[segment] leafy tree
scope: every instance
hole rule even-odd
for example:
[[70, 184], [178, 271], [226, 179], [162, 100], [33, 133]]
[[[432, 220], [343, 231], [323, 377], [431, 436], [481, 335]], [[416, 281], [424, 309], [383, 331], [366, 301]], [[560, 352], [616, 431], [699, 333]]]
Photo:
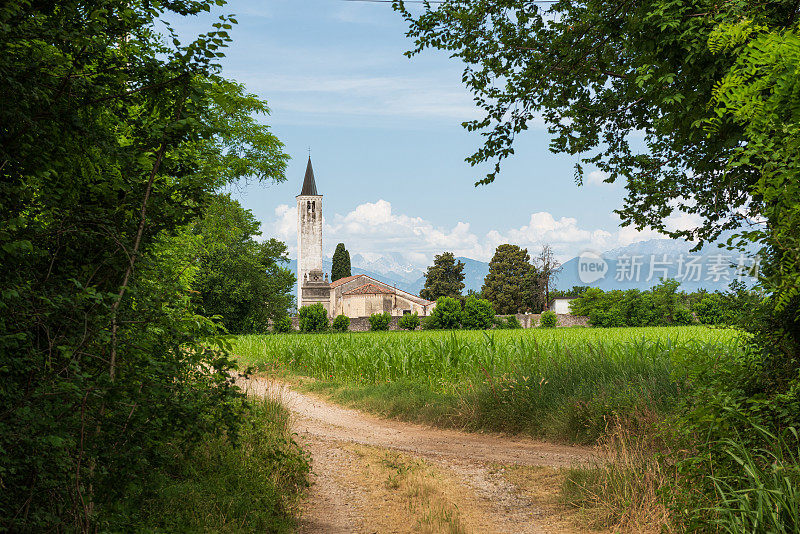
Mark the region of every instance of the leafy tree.
[[476, 291], [473, 289], [468, 289], [467, 292], [466, 296], [468, 297], [483, 298], [481, 291]]
[[547, 310], [542, 313], [540, 319], [540, 327], [547, 328], [555, 328], [558, 324], [558, 318], [555, 312]]
[[338, 243], [332, 258], [332, 264], [331, 281], [335, 281], [345, 277], [351, 276], [351, 265], [350, 256], [343, 243]]
[[450, 252], [446, 252], [435, 256], [433, 265], [428, 267], [425, 277], [426, 277], [424, 288], [420, 291], [420, 296], [425, 299], [433, 301], [437, 301], [440, 297], [460, 297], [463, 289], [465, 285], [463, 281], [465, 277], [463, 270], [465, 265], [460, 261], [456, 262], [454, 254]]
[[472, 297], [468, 297], [465, 301], [462, 316], [462, 324], [464, 328], [471, 329], [490, 329], [494, 322], [495, 314], [491, 304], [488, 300]]
[[[736, 210], [747, 207], [757, 176], [748, 165], [728, 170], [728, 160], [746, 136], [745, 126], [722, 114], [720, 127], [709, 137], [703, 121], [717, 115], [710, 106], [716, 85], [729, 73], [737, 55], [711, 51], [709, 41], [721, 25], [748, 20], [777, 32], [794, 24], [794, 4], [787, 0], [768, 3], [732, 2], [721, 7], [709, 0], [693, 0], [677, 3], [669, 0], [558, 2], [544, 6], [530, 1], [507, 4], [447, 1], [428, 6], [418, 16], [399, 1], [394, 4], [409, 24], [408, 36], [415, 40], [409, 57], [429, 48], [443, 49], [464, 63], [464, 82], [485, 113], [484, 118], [463, 123], [469, 131], [482, 131], [486, 143], [466, 160], [474, 165], [495, 159], [495, 167], [480, 184], [495, 180], [501, 160], [513, 154], [513, 139], [539, 115], [545, 120], [553, 137], [551, 151], [583, 155], [582, 164], [596, 166], [608, 174], [607, 182], [625, 178], [628, 195], [620, 212], [624, 222], [666, 231], [665, 217], [677, 210], [699, 215], [705, 221], [699, 228], [672, 231], [670, 235], [713, 239], [741, 222]], [[744, 103], [752, 96], [742, 91], [738, 101]], [[582, 180], [583, 166], [576, 166], [576, 179]], [[767, 108], [764, 115], [781, 116]], [[777, 81], [765, 72], [764, 79]], [[792, 63], [788, 55], [782, 65]]]
[[387, 311], [382, 313], [376, 313], [372, 314], [369, 318], [370, 328], [371, 331], [385, 331], [389, 329], [389, 325], [391, 321], [391, 316]]
[[489, 264], [489, 272], [486, 277], [481, 291], [485, 299], [491, 302], [496, 312], [500, 314], [514, 314], [525, 308], [526, 280], [530, 281], [529, 274], [532, 268], [529, 262], [530, 258], [527, 249], [523, 249], [516, 245], [504, 244], [498, 246], [492, 259]]
[[226, 195], [218, 195], [202, 219], [194, 226], [193, 231], [202, 237], [203, 248], [194, 285], [197, 292], [194, 300], [204, 315], [209, 316], [219, 315], [228, 332], [236, 334], [267, 331], [268, 322], [284, 316], [293, 303], [292, 290], [296, 281], [292, 272], [282, 265], [288, 262], [286, 245], [274, 239], [259, 243], [254, 238], [260, 234], [260, 225], [249, 210], [243, 209], [239, 203]]
[[329, 324], [327, 311], [321, 303], [318, 303], [301, 307], [298, 312], [299, 326], [300, 331], [305, 333], [322, 332], [327, 331]]
[[57, 2], [5, 1], [0, 11], [0, 265], [13, 267], [0, 269], [0, 405], [4, 406], [0, 424], [0, 525], [8, 531], [127, 531], [151, 480], [175, 464], [170, 449], [189, 450], [209, 431], [234, 438], [243, 412], [242, 396], [229, 377], [234, 364], [214, 322], [194, 312], [190, 297], [197, 266], [193, 261], [197, 240], [184, 229], [201, 215], [217, 189], [239, 176], [282, 181], [286, 158], [280, 143], [254, 115], [266, 112], [266, 104], [218, 76], [218, 62], [235, 19], [226, 15], [208, 32], [183, 43], [168, 26], [166, 42], [153, 29], [160, 19], [209, 12], [213, 0], [149, 3], [114, 0], [68, 0]]
[[350, 319], [347, 315], [339, 314], [333, 321], [331, 325], [332, 330], [336, 332], [347, 332], [349, 328], [350, 323]]
[[[738, 20], [729, 20], [715, 28], [709, 39], [709, 48], [716, 57], [735, 60], [732, 67], [713, 88], [712, 104], [716, 112], [706, 120], [706, 131], [713, 137], [724, 136], [732, 123], [743, 130], [746, 141], [733, 148], [725, 169], [725, 176], [731, 178], [748, 172], [753, 183], [748, 191], [750, 203], [747, 214], [750, 219], [760, 216], [767, 224], [754, 224], [740, 235], [740, 244], [755, 242], [762, 246], [760, 253], [766, 261], [761, 281], [772, 294], [773, 303], [780, 314], [785, 307], [796, 307], [800, 301], [800, 172], [800, 160], [797, 149], [800, 139], [800, 96], [793, 88], [797, 79], [800, 54], [800, 32], [793, 20], [797, 7], [791, 5], [790, 28], [784, 29], [785, 22], [771, 17], [772, 8], [765, 13], [753, 12]], [[800, 334], [794, 336], [795, 352], [800, 345]], [[784, 331], [798, 331], [791, 324]]]
[[687, 308], [682, 307], [677, 309], [676, 309], [673, 317], [673, 321], [675, 325], [683, 326], [695, 324], [696, 322], [694, 317], [691, 311]]
[[570, 289], [566, 290], [556, 290], [552, 291], [550, 295], [552, 299], [559, 298], [574, 298], [584, 293], [590, 286], [574, 286]]
[[441, 297], [436, 301], [436, 305], [423, 325], [427, 329], [458, 329], [462, 321], [462, 308], [461, 303], [458, 299], [450, 297]]
[[404, 315], [399, 319], [398, 324], [399, 327], [405, 330], [415, 330], [419, 327], [420, 323], [420, 319], [416, 311], [413, 313]]
[[711, 293], [704, 296], [701, 300], [694, 304], [692, 308], [700, 323], [710, 325], [716, 325], [728, 323], [728, 315], [726, 312], [724, 299], [722, 295], [718, 293]]

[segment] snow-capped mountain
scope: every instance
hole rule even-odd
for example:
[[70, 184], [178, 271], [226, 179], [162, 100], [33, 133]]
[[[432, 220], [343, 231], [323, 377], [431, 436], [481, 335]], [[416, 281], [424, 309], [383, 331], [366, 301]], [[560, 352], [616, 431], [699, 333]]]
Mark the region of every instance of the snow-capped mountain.
[[355, 254], [351, 256], [351, 268], [356, 268], [370, 271], [409, 283], [415, 282], [420, 276], [424, 275], [424, 271], [410, 262], [398, 253], [393, 253], [388, 255], [382, 255], [377, 257], [371, 261], [361, 254]]

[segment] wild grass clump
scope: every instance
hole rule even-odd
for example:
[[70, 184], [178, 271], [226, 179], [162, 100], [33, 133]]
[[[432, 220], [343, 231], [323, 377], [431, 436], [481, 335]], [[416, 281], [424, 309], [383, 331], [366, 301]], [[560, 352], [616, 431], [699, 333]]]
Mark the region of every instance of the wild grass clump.
[[[291, 438], [288, 422], [288, 411], [277, 399], [252, 400], [249, 416], [238, 436], [207, 435], [200, 445], [189, 451], [173, 450], [175, 460], [172, 471], [156, 479], [151, 488], [143, 493], [135, 523], [136, 530], [179, 532], [294, 532], [294, 516], [301, 491], [308, 486], [309, 458]], [[115, 525], [123, 531], [125, 525]]]
[[[670, 493], [666, 490], [676, 483], [676, 468], [666, 459], [670, 454], [669, 446], [653, 431], [660, 422], [658, 414], [638, 412], [636, 418], [639, 427], [633, 430], [620, 417], [614, 420], [601, 442], [596, 460], [589, 466], [568, 469], [561, 490], [561, 499], [566, 504], [581, 509], [584, 519], [591, 527], [600, 529], [613, 527], [615, 532], [656, 533], [670, 533], [676, 531], [670, 509]], [[643, 431], [643, 427], [649, 427], [648, 431]]]
[[[318, 383], [313, 387], [333, 392], [340, 401], [349, 399], [352, 404], [407, 419], [469, 428], [519, 432], [558, 440], [589, 443], [597, 439], [615, 417], [630, 419], [635, 409], [645, 409], [664, 415], [679, 401], [688, 386], [693, 362], [714, 360], [737, 348], [733, 332], [699, 327], [668, 328], [586, 329], [547, 329], [539, 330], [378, 332], [353, 335], [240, 336], [235, 342], [234, 352], [242, 363], [263, 370], [280, 367], [294, 374], [314, 378]], [[433, 399], [439, 404], [435, 410], [430, 408]]]

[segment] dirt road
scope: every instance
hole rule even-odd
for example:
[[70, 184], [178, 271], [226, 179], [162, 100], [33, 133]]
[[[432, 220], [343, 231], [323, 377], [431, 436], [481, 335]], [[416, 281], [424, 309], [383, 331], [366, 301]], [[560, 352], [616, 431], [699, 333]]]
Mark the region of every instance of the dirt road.
[[[555, 494], [560, 483], [558, 468], [584, 463], [592, 457], [592, 449], [549, 444], [528, 439], [492, 434], [476, 434], [387, 420], [358, 411], [337, 406], [310, 395], [302, 394], [267, 379], [253, 379], [244, 386], [252, 394], [279, 397], [293, 414], [293, 429], [302, 445], [312, 454], [314, 477], [312, 489], [303, 507], [302, 532], [314, 533], [387, 532], [504, 532], [512, 533], [581, 532], [573, 514], [558, 504]], [[520, 476], [524, 476], [525, 484], [519, 484]]]

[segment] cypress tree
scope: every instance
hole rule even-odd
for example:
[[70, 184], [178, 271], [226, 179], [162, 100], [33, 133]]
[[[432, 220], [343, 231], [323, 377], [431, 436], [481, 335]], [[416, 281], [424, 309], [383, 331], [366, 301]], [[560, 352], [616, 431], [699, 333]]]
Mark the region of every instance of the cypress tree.
[[346, 277], [351, 276], [351, 265], [350, 256], [343, 243], [338, 243], [332, 258], [332, 263], [331, 282]]

